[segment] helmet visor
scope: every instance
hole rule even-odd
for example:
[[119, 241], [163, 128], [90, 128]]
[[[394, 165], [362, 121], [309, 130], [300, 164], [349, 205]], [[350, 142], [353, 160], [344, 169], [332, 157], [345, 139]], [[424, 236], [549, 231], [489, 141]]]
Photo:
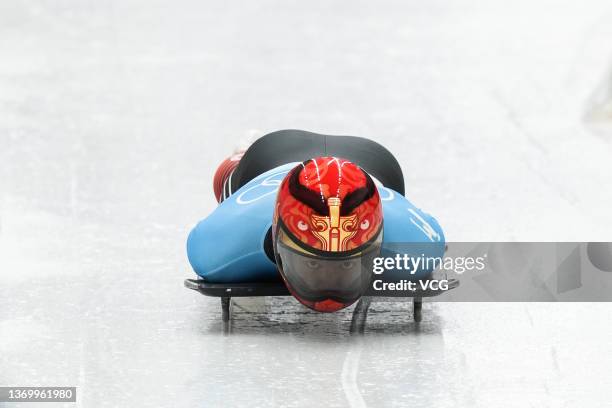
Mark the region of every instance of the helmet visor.
[[310, 253], [291, 242], [291, 238], [280, 228], [277, 243], [277, 263], [293, 295], [303, 302], [313, 303], [331, 300], [347, 306], [359, 299], [367, 289], [372, 280], [372, 266], [374, 258], [379, 256], [382, 242], [382, 228], [362, 251], [344, 256], [340, 253], [331, 253], [327, 256]]

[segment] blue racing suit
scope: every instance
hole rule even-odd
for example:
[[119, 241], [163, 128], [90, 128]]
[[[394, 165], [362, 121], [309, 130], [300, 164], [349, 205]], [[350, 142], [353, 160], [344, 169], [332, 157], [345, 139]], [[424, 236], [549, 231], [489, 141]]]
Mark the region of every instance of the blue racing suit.
[[[235, 192], [218, 206], [210, 215], [198, 223], [190, 233], [187, 242], [187, 251], [189, 260], [195, 272], [203, 279], [212, 283], [230, 283], [272, 281], [281, 279], [274, 262], [264, 248], [266, 239], [270, 239], [268, 232], [271, 227], [277, 189], [288, 172], [299, 163], [289, 163], [270, 170], [253, 179]], [[376, 182], [383, 207], [383, 256], [393, 255], [392, 243], [422, 243], [427, 244], [418, 252], [423, 252], [425, 256], [442, 257], [444, 253], [445, 243], [443, 232], [436, 220], [416, 207], [400, 194]], [[415, 277], [420, 277], [432, 270], [416, 271]], [[385, 280], [393, 279], [393, 276], [387, 276]], [[394, 278], [407, 278], [399, 275]]]

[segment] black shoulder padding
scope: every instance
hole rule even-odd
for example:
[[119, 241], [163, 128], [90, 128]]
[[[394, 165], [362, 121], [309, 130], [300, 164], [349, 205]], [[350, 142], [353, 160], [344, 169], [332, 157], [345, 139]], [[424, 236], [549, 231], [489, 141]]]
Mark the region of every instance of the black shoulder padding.
[[325, 135], [299, 130], [282, 130], [265, 135], [254, 142], [245, 153], [232, 176], [232, 191], [235, 191], [262, 173], [284, 164], [292, 162], [301, 162], [319, 156], [335, 156], [349, 160], [358, 165], [386, 186], [404, 195], [405, 191], [403, 174], [399, 164], [391, 152], [378, 143], [365, 138], [352, 136], [335, 136]]

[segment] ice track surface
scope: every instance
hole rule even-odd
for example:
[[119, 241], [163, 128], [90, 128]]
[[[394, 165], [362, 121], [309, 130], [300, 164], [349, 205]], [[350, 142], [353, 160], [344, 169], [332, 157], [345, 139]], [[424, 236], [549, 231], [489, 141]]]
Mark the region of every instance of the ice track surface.
[[394, 151], [405, 170], [408, 198], [437, 217], [450, 241], [473, 240], [611, 240], [612, 213], [611, 106], [612, 6], [609, 2], [529, 1], [476, 1], [461, 6], [443, 2], [260, 2], [235, 5], [202, 1], [2, 1], [0, 13], [0, 385], [78, 386], [78, 407], [373, 406], [450, 407], [605, 407], [612, 397], [612, 306], [608, 304], [425, 304], [422, 324], [412, 323], [410, 304], [379, 303], [372, 306], [364, 336], [349, 335], [351, 310], [332, 315], [313, 314], [289, 298], [243, 299], [236, 302], [231, 329], [223, 331], [218, 300], [184, 289], [182, 280], [192, 276], [185, 254], [185, 239], [191, 227], [215, 207], [210, 180], [216, 165], [247, 137], [285, 128], [372, 137]]

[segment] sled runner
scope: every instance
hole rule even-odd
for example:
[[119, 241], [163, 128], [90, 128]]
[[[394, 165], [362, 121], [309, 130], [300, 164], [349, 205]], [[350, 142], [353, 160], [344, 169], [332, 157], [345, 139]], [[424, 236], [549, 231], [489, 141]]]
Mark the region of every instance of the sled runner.
[[[228, 283], [210, 283], [200, 279], [186, 279], [184, 283], [185, 287], [197, 291], [206, 296], [217, 297], [221, 298], [222, 320], [227, 323], [231, 317], [231, 297], [292, 296], [283, 282]], [[419, 323], [422, 319], [422, 298], [440, 295], [459, 286], [459, 279], [449, 279], [447, 290], [426, 290], [418, 289], [414, 291], [378, 291], [370, 287], [369, 291], [359, 300], [354, 310], [351, 325], [351, 332], [357, 329], [362, 330], [367, 317], [367, 313], [371, 300], [384, 298], [396, 300], [398, 298], [412, 299], [413, 304], [414, 320]]]

